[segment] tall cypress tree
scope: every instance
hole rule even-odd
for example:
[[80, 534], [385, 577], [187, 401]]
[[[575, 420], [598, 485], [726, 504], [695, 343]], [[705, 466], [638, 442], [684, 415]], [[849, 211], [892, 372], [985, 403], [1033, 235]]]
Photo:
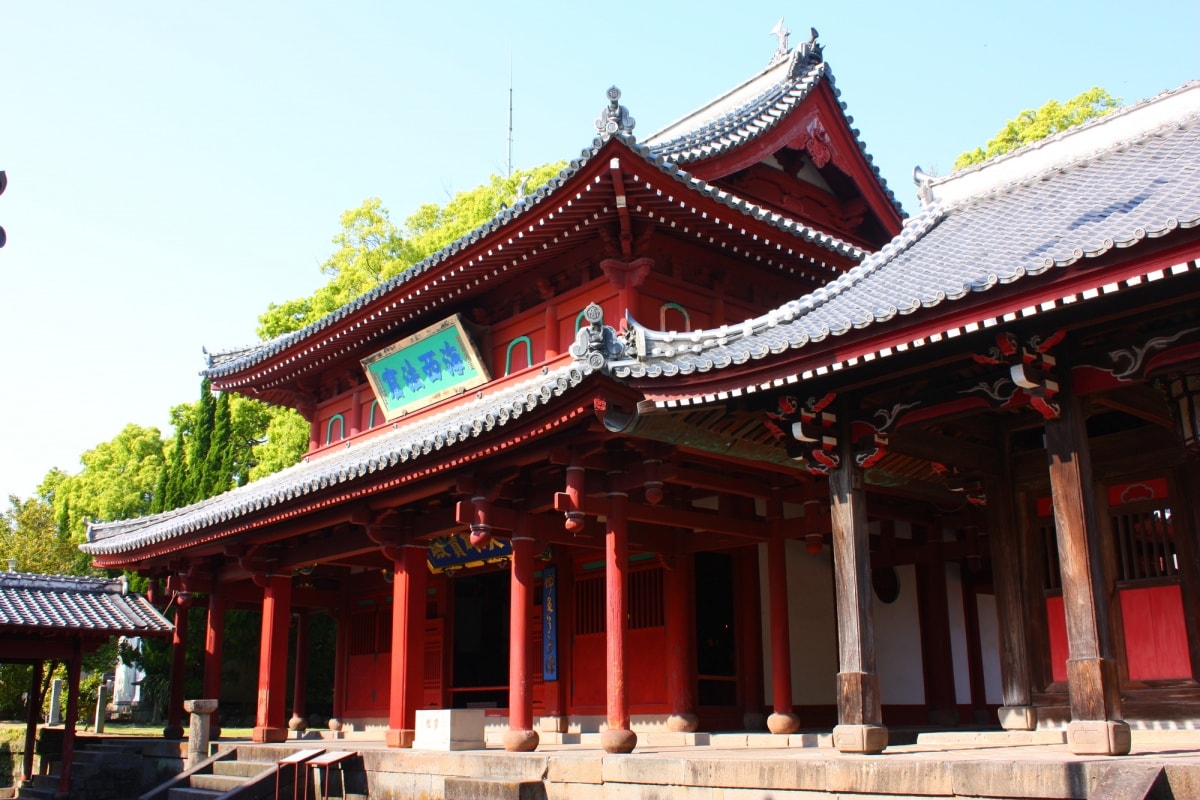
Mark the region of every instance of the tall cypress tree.
[[217, 399], [215, 405], [212, 437], [205, 461], [203, 497], [210, 497], [225, 491], [230, 488], [232, 468], [231, 435], [231, 418], [229, 397], [228, 392], [221, 392]]
[[193, 503], [205, 499], [208, 495], [205, 490], [212, 484], [206, 474], [207, 458], [212, 443], [215, 418], [215, 400], [212, 394], [209, 381], [207, 377], [202, 380], [200, 398], [196, 408], [196, 418], [188, 448], [188, 475], [186, 493], [186, 502]]
[[162, 510], [171, 510], [187, 504], [186, 494], [187, 478], [187, 466], [185, 458], [185, 444], [184, 433], [182, 424], [177, 423], [175, 437], [171, 457], [167, 467], [167, 481]]

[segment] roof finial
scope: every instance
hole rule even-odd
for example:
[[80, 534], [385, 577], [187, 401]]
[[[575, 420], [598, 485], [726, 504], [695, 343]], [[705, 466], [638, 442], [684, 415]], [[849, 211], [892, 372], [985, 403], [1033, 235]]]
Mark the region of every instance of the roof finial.
[[774, 64], [786, 57], [790, 51], [788, 44], [788, 38], [791, 32], [785, 26], [783, 17], [782, 16], [768, 34], [778, 38], [778, 46], [769, 63]]
[[619, 132], [626, 134], [631, 134], [635, 125], [635, 121], [625, 106], [618, 104], [622, 93], [615, 85], [606, 91], [609, 103], [601, 112], [595, 124], [598, 132], [601, 136], [607, 137]]

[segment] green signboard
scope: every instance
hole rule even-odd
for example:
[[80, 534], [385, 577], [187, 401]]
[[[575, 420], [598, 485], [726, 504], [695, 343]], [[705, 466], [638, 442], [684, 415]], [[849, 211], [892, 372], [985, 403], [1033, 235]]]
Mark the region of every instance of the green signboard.
[[490, 377], [473, 343], [468, 336], [459, 316], [455, 315], [391, 345], [361, 361], [385, 418], [390, 420], [448, 397], [486, 383]]

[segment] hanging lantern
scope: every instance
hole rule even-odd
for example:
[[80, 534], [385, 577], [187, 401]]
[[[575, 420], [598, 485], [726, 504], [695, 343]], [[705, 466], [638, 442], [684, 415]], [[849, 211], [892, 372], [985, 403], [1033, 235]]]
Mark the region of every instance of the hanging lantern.
[[1169, 374], [1166, 379], [1167, 390], [1177, 431], [1182, 443], [1189, 453], [1200, 455], [1200, 372]]

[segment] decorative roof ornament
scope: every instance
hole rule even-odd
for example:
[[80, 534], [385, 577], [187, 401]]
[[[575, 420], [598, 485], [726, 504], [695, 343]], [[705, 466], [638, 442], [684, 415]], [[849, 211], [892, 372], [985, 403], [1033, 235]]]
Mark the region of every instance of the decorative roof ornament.
[[818, 32], [814, 27], [810, 27], [810, 39], [799, 46], [798, 51], [800, 60], [805, 61], [820, 61], [823, 57], [823, 49], [821, 45], [817, 43]]
[[606, 90], [609, 103], [601, 112], [595, 124], [598, 133], [602, 136], [607, 137], [617, 133], [631, 134], [635, 126], [635, 121], [625, 106], [619, 104], [621, 92], [615, 85]]
[[583, 315], [587, 323], [578, 330], [575, 343], [569, 346], [568, 351], [576, 360], [585, 362], [592, 370], [604, 370], [609, 361], [625, 360], [628, 356], [625, 340], [611, 327], [604, 324], [603, 309], [593, 301], [585, 308]]
[[782, 16], [768, 34], [777, 37], [778, 41], [778, 45], [776, 50], [769, 61], [769, 66], [777, 63], [787, 57], [790, 51], [788, 44], [788, 38], [791, 32], [785, 26], [783, 17]]

